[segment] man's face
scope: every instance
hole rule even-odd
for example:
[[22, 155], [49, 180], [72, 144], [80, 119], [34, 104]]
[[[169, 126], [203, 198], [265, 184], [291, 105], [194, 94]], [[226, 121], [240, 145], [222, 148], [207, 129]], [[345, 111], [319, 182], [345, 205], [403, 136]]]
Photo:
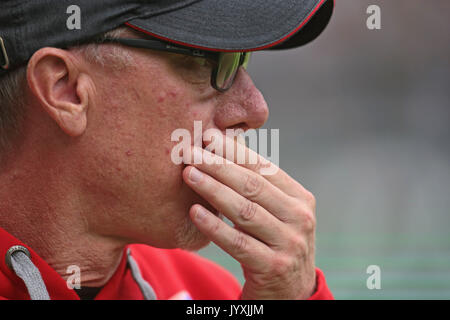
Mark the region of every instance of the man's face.
[[[190, 131], [193, 145], [194, 121], [201, 121], [203, 131], [214, 127], [224, 132], [228, 128], [256, 128], [262, 126], [268, 117], [268, 109], [263, 97], [255, 87], [247, 73], [241, 68], [232, 89], [222, 94], [210, 86], [211, 66], [199, 64], [193, 57], [142, 49], [127, 48], [133, 58], [135, 66], [116, 72], [93, 65], [89, 70], [96, 92], [89, 106], [87, 128], [79, 146], [83, 161], [78, 162], [83, 184], [93, 209], [88, 219], [92, 227], [105, 235], [123, 238], [131, 242], [142, 242], [158, 247], [196, 249], [206, 245], [207, 241], [190, 220], [188, 212], [192, 204], [199, 203], [215, 212], [215, 210], [187, 186], [182, 179], [183, 164], [177, 166], [171, 159], [172, 148], [179, 143], [170, 141], [173, 130], [182, 128]], [[107, 46], [101, 50], [110, 50]]]

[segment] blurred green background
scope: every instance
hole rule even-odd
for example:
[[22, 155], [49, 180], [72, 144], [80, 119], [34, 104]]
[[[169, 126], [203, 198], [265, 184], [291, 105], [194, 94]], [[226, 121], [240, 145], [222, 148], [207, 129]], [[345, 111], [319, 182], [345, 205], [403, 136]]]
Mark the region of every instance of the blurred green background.
[[[446, 0], [358, 0], [337, 0], [335, 14], [326, 31], [313, 43], [303, 48], [282, 52], [264, 52], [254, 54], [248, 71], [266, 98], [271, 114], [265, 128], [280, 129], [280, 166], [316, 196], [318, 225], [316, 263], [325, 273], [328, 284], [337, 299], [450, 299], [450, 137], [450, 54], [449, 31], [450, 1]], [[239, 264], [213, 244], [198, 253], [219, 263], [235, 274], [240, 281], [244, 281]], [[368, 30], [366, 9], [371, 3], [381, 7], [381, 30]], [[368, 265], [378, 265], [381, 270], [381, 289], [369, 290], [366, 285]]]

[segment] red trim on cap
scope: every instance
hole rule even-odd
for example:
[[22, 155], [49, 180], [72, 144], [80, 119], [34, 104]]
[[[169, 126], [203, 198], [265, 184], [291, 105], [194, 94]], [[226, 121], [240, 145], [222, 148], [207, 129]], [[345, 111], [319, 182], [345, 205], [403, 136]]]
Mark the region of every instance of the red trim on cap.
[[[164, 41], [170, 42], [176, 44], [203, 50], [215, 51], [226, 52], [236, 52], [240, 50], [229, 50], [210, 48], [202, 46], [194, 45], [187, 43], [179, 41], [174, 40], [169, 38], [158, 35], [131, 24], [131, 23], [127, 22], [124, 24], [138, 31], [142, 32], [146, 34]], [[283, 42], [291, 37], [295, 34], [310, 20], [323, 4], [327, 0], [321, 0], [314, 9], [300, 25], [293, 31], [286, 36], [279, 40], [273, 43], [263, 46], [251, 49], [243, 50], [239, 51], [254, 51], [261, 50], [273, 47]], [[335, 0], [333, 0], [333, 5], [335, 4]]]

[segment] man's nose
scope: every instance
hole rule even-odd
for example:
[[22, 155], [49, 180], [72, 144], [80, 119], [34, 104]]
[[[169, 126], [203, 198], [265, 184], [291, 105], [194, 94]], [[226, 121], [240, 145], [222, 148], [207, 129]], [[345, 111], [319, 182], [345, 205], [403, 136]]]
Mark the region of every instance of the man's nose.
[[226, 92], [219, 97], [214, 120], [217, 127], [222, 130], [229, 128], [241, 128], [245, 130], [259, 128], [267, 121], [269, 114], [268, 106], [262, 94], [255, 86], [245, 69], [241, 68], [238, 73], [232, 87]]

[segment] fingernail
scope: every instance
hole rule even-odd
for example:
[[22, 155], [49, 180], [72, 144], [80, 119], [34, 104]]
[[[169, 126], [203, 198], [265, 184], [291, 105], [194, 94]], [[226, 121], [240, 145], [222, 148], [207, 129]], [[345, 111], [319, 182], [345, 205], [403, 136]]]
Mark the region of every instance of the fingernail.
[[194, 167], [192, 167], [189, 174], [189, 179], [193, 182], [198, 182], [202, 179], [203, 175], [199, 170]]
[[207, 214], [206, 210], [201, 207], [198, 207], [197, 210], [195, 217], [196, 220], [198, 221], [202, 221], [206, 218]]

